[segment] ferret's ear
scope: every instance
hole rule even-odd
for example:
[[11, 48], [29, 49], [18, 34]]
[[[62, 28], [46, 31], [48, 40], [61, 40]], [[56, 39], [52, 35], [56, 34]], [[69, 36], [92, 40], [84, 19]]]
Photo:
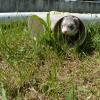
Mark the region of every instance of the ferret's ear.
[[73, 16], [74, 21], [77, 26], [79, 26], [79, 22], [80, 22], [78, 17]]

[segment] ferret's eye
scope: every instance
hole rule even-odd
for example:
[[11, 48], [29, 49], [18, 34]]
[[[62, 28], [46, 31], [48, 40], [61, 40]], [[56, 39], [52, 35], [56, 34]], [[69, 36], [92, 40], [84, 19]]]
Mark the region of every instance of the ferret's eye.
[[72, 31], [74, 28], [74, 26], [73, 25], [69, 25], [69, 27]]

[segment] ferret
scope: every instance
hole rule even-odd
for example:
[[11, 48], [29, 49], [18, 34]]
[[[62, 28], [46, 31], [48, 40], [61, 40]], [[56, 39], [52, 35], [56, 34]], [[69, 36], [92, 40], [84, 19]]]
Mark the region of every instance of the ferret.
[[73, 36], [79, 32], [79, 25], [80, 23], [78, 18], [73, 16], [67, 16], [65, 17], [64, 17], [61, 23], [61, 33], [69, 36]]
[[68, 40], [68, 43], [72, 44], [70, 45], [74, 45], [78, 43], [80, 44], [78, 45], [82, 45], [85, 40], [86, 37], [85, 28], [82, 22], [79, 18], [75, 16], [69, 15], [70, 16], [65, 16], [58, 21], [55, 25], [54, 29], [54, 33], [56, 33], [56, 35], [59, 33], [67, 37], [66, 39]]

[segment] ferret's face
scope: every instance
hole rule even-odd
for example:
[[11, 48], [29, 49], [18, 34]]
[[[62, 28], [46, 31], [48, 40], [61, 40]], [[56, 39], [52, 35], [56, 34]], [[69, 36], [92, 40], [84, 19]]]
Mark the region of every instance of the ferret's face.
[[71, 36], [75, 35], [78, 31], [78, 29], [79, 23], [77, 18], [75, 16], [75, 18], [72, 16], [66, 16], [68, 17], [64, 17], [61, 24], [61, 30], [62, 34], [68, 35]]

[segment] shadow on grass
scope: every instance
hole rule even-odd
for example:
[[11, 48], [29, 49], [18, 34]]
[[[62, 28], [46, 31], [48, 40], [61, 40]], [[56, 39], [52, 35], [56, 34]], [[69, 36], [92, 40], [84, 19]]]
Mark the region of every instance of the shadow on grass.
[[78, 49], [78, 52], [82, 54], [83, 53], [87, 55], [92, 55], [94, 50], [98, 51], [99, 53], [100, 49], [100, 41], [99, 43], [100, 39], [100, 24], [90, 24], [89, 26], [88, 24], [87, 31], [87, 36], [85, 41], [82, 46], [81, 45]]
[[96, 48], [92, 45], [94, 44], [92, 40], [92, 38], [90, 34], [87, 34], [87, 36], [85, 42], [79, 47], [77, 48], [79, 49], [77, 49], [79, 53], [83, 54], [83, 53], [87, 55], [91, 55], [95, 49]]
[[[87, 27], [87, 36], [84, 43], [80, 46], [76, 47], [75, 46], [76, 50], [80, 56], [88, 55], [92, 55], [95, 50], [98, 51], [100, 51], [100, 45], [99, 47], [100, 43], [99, 40], [100, 42], [100, 24], [89, 24]], [[57, 37], [56, 35], [56, 39], [54, 35], [50, 35], [48, 39], [46, 36], [44, 36], [43, 43], [45, 43], [53, 48], [58, 54], [62, 53], [65, 54], [68, 50], [70, 47], [68, 44], [68, 41], [66, 41], [66, 37], [61, 36], [61, 35]]]

